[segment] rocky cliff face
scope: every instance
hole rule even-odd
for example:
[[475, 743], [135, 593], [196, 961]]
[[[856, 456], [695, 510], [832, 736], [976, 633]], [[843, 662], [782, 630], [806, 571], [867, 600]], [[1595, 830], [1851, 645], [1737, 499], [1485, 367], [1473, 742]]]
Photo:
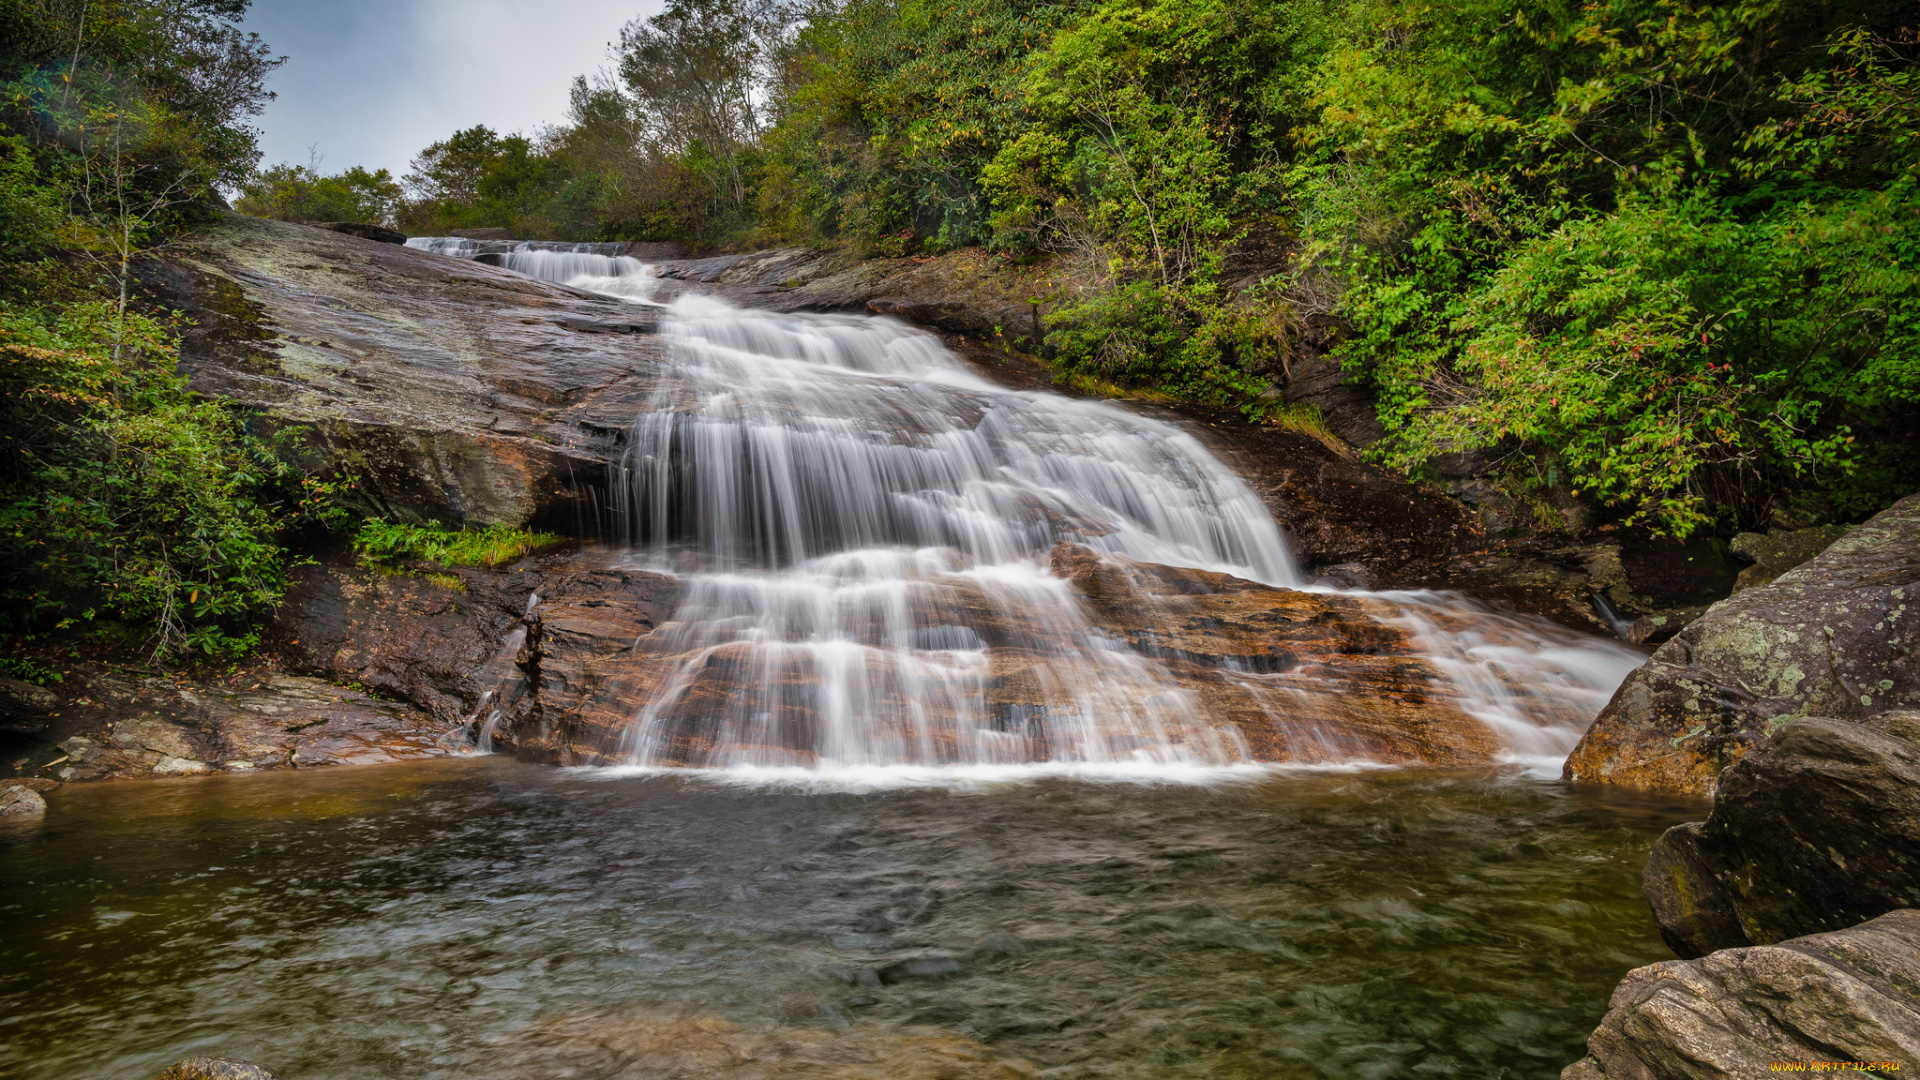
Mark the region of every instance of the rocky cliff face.
[[1889, 710], [1920, 706], [1920, 544], [1920, 497], [1914, 495], [1844, 535], [1821, 554], [1763, 586], [1747, 589], [1719, 604], [1664, 645], [1624, 683], [1566, 763], [1566, 778], [1658, 791], [1706, 794], [1723, 771], [1783, 724], [1806, 715], [1858, 721]]

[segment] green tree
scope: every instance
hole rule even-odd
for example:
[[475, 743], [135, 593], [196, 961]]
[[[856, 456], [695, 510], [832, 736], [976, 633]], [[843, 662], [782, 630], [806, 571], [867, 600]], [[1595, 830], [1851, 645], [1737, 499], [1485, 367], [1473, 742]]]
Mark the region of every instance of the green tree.
[[296, 222], [352, 221], [392, 226], [398, 221], [404, 196], [403, 190], [385, 168], [370, 172], [357, 165], [334, 175], [323, 175], [315, 166], [280, 165], [263, 169], [240, 186], [234, 209], [253, 216]]

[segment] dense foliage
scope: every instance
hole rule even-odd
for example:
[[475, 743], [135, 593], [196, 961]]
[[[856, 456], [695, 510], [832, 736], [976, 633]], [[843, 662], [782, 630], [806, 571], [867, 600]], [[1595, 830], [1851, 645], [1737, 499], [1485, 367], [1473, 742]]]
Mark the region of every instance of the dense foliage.
[[238, 29], [244, 0], [0, 0], [0, 630], [11, 643], [75, 628], [130, 640], [160, 655], [243, 652], [255, 641], [252, 626], [284, 591], [286, 559], [278, 534], [325, 494], [300, 482], [224, 405], [195, 398], [175, 369], [179, 345], [173, 324], [140, 310], [133, 291], [133, 263], [144, 249], [204, 215], [221, 187], [248, 177], [258, 161], [249, 122], [265, 100], [264, 79], [275, 63], [258, 39]]
[[1920, 359], [1914, 338], [1920, 265], [1915, 48], [1911, 5], [1892, 1], [1470, 0], [1444, 6], [1358, 0], [823, 0], [803, 10], [772, 0], [679, 0], [623, 34], [612, 73], [575, 84], [570, 123], [526, 137], [465, 130], [423, 152], [391, 221], [421, 232], [482, 225], [565, 239], [680, 239], [695, 245], [844, 241], [869, 254], [906, 255], [982, 245], [1008, 258], [1055, 260], [1075, 286], [1054, 297], [1048, 358], [1066, 372], [1266, 412], [1270, 384], [1304, 353], [1326, 350], [1375, 393], [1388, 436], [1368, 453], [1416, 474], [1437, 458], [1484, 460], [1510, 486], [1583, 494], [1618, 520], [1676, 534], [1758, 524], [1792, 491], [1818, 491], [1844, 515], [1864, 514], [1920, 484]]

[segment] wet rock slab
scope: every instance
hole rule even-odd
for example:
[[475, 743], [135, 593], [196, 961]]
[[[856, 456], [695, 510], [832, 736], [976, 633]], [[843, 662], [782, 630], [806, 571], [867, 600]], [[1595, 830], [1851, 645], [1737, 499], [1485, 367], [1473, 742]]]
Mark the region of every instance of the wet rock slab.
[[1920, 495], [1907, 498], [1839, 539], [1822, 553], [1763, 586], [1747, 589], [1715, 606], [1655, 652], [1647, 664], [1629, 676], [1566, 763], [1567, 779], [1603, 782], [1645, 790], [1701, 794], [1711, 792], [1721, 772], [1760, 743], [1777, 725], [1805, 715], [1857, 721], [1888, 710], [1920, 707], [1920, 664], [1913, 658], [1920, 645]]
[[374, 763], [449, 755], [462, 749], [442, 739], [447, 727], [419, 708], [319, 679], [260, 668], [235, 681], [144, 674], [108, 667], [82, 664], [69, 673], [61, 688], [67, 695], [40, 746], [10, 764], [38, 788], [56, 782], [189, 776], [212, 773]]

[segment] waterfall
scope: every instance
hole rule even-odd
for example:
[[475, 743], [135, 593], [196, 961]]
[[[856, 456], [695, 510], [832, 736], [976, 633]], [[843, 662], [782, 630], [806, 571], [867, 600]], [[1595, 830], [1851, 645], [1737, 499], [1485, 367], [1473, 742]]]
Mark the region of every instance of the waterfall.
[[[635, 710], [620, 755], [634, 765], [768, 768], [994, 766], [1041, 762], [1146, 769], [1236, 766], [1254, 757], [1239, 728], [1212, 717], [1158, 655], [1103, 631], [1049, 559], [1064, 542], [1118, 561], [1216, 572], [1269, 586], [1301, 588], [1279, 527], [1249, 487], [1184, 430], [1111, 404], [1005, 389], [970, 372], [931, 335], [879, 317], [745, 311], [708, 296], [684, 295], [665, 306], [660, 330], [671, 362], [651, 402], [636, 418], [611, 482], [617, 531], [646, 565], [678, 575], [686, 586], [678, 610], [636, 645], [666, 672]], [[1554, 770], [1639, 654], [1535, 620], [1494, 614], [1453, 595], [1369, 594], [1368, 604], [1406, 632], [1450, 686], [1458, 708], [1485, 724], [1514, 760]], [[509, 269], [636, 302], [650, 301], [654, 279], [640, 261], [599, 252], [522, 244], [495, 253]], [[1279, 728], [1297, 761], [1333, 764], [1354, 750], [1269, 672], [1232, 674]], [[475, 247], [432, 239], [409, 242], [444, 254], [474, 258]]]

